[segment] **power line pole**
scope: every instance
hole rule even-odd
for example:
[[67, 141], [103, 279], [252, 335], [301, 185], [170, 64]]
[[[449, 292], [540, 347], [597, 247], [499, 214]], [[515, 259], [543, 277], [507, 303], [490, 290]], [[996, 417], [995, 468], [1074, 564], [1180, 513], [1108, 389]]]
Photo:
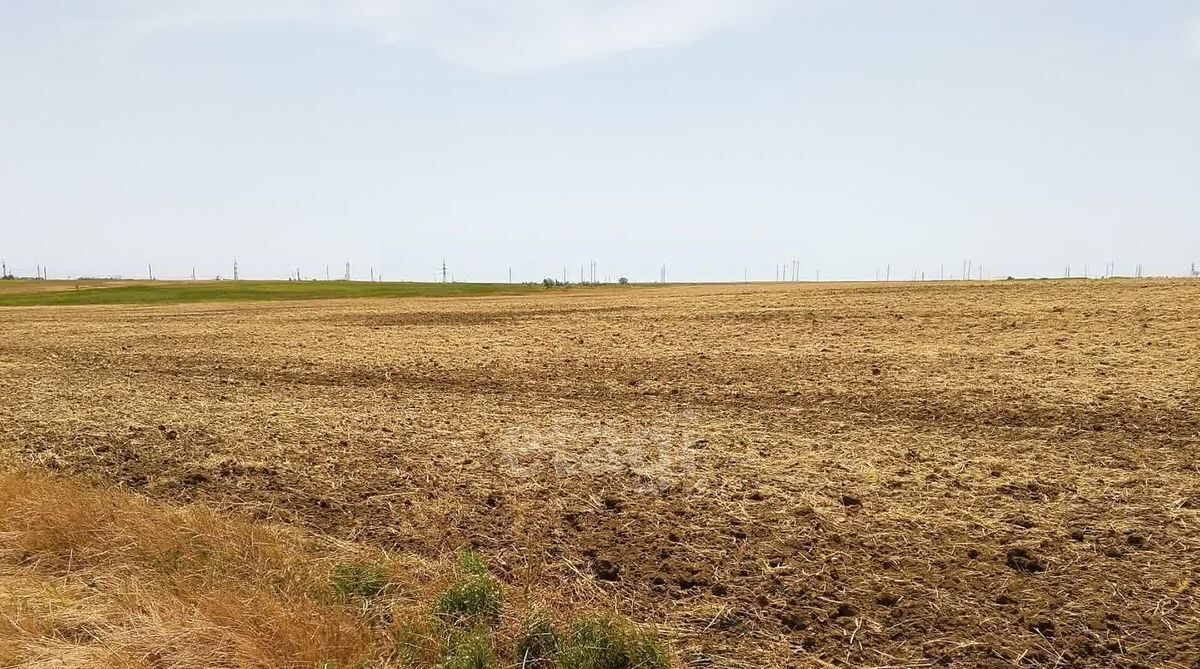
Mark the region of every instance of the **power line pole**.
[[195, 281], [196, 279], [196, 275], [195, 268], [194, 266], [192, 267], [191, 276], [192, 280]]
[[153, 272], [152, 265], [148, 263], [148, 273], [149, 279], [153, 281], [155, 277]]
[[234, 258], [233, 265], [233, 280], [239, 280], [239, 269], [238, 262], [236, 258]]
[[447, 283], [447, 267], [445, 259], [443, 259], [442, 268], [442, 283]]
[[508, 269], [508, 284], [512, 284], [513, 281], [512, 276], [512, 269], [510, 266]]
[[345, 264], [345, 281], [351, 281], [351, 269], [350, 262], [347, 261]]

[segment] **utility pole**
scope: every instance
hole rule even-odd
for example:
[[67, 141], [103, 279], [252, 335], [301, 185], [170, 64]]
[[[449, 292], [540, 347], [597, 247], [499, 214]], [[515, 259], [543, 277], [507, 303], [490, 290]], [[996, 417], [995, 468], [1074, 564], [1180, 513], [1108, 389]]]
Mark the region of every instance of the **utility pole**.
[[347, 261], [345, 264], [345, 281], [351, 281], [351, 273], [350, 262]]
[[153, 281], [155, 277], [153, 272], [152, 265], [148, 263], [148, 273], [149, 279]]
[[442, 283], [447, 283], [447, 268], [445, 259], [443, 259], [442, 268]]
[[512, 269], [510, 266], [508, 269], [508, 284], [512, 284], [513, 281], [512, 276]]
[[8, 274], [6, 263], [6, 261], [0, 261], [0, 266], [2, 266], [2, 271], [0, 271], [0, 278], [7, 278]]
[[326, 281], [330, 281], [330, 272], [328, 263], [325, 267]]
[[370, 278], [372, 283], [376, 282], [375, 281], [375, 276], [373, 267], [374, 266], [370, 267]]
[[191, 273], [192, 280], [195, 281], [196, 279], [195, 267], [193, 266]]
[[890, 282], [890, 264], [889, 262], [886, 266], [885, 281]]
[[233, 280], [239, 280], [239, 270], [238, 263], [236, 258], [234, 258], [233, 265]]

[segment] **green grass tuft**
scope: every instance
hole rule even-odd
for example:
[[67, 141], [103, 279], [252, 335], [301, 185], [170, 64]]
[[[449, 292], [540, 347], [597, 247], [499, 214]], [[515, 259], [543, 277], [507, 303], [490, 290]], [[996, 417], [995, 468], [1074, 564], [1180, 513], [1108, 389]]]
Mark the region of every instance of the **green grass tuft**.
[[452, 624], [460, 625], [465, 623], [478, 624], [492, 624], [498, 620], [502, 609], [503, 597], [501, 585], [490, 575], [485, 559], [468, 549], [461, 552], [459, 558], [459, 579], [444, 593], [439, 597], [435, 605], [435, 614], [447, 620]]
[[555, 659], [561, 650], [561, 638], [551, 619], [540, 613], [534, 613], [525, 623], [515, 645], [515, 661], [520, 669], [548, 669], [555, 666]]
[[331, 583], [334, 590], [339, 596], [346, 597], [357, 596], [370, 599], [378, 596], [387, 587], [388, 579], [384, 571], [375, 565], [363, 564], [336, 565], [331, 578]]
[[476, 576], [489, 576], [489, 570], [484, 558], [470, 549], [464, 549], [459, 556], [459, 569], [466, 574]]
[[435, 613], [453, 624], [474, 623], [492, 624], [498, 620], [502, 609], [503, 598], [501, 586], [493, 577], [486, 575], [469, 575], [454, 583], [436, 602]]
[[587, 617], [574, 622], [556, 658], [559, 669], [666, 669], [669, 665], [666, 651], [654, 636], [641, 631], [624, 621], [607, 617]]
[[445, 663], [442, 665], [443, 669], [491, 669], [498, 666], [499, 662], [494, 646], [492, 635], [488, 630], [477, 629], [466, 633], [452, 634], [448, 641]]

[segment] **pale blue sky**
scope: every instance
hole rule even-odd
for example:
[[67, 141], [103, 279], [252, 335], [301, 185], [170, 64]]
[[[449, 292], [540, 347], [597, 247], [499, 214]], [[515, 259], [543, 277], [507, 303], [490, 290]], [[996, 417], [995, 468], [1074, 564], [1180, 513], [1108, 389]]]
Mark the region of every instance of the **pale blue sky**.
[[597, 260], [600, 275], [654, 281], [663, 262], [671, 280], [772, 279], [775, 266], [799, 258], [804, 278], [868, 278], [890, 261], [894, 278], [959, 272], [964, 258], [983, 263], [988, 275], [1059, 275], [1067, 263], [1097, 275], [1108, 259], [1126, 274], [1139, 261], [1149, 274], [1182, 274], [1200, 258], [1200, 2], [1165, 0], [511, 0], [0, 0], [0, 255], [20, 274], [46, 262], [52, 275], [143, 275], [150, 260], [161, 277], [226, 274], [235, 254], [246, 276], [322, 275], [351, 261], [359, 278], [372, 266], [387, 279], [432, 280], [443, 256], [459, 280], [531, 280]]

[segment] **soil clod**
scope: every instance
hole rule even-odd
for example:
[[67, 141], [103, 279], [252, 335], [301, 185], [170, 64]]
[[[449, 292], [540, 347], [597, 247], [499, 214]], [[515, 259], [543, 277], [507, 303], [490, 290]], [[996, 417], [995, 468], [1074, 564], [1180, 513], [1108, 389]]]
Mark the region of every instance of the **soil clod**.
[[595, 576], [598, 580], [614, 582], [620, 580], [620, 566], [607, 559], [600, 559], [592, 562], [592, 570]]
[[1006, 565], [1019, 572], [1031, 574], [1044, 571], [1046, 567], [1044, 563], [1036, 557], [1026, 548], [1017, 547], [1008, 550], [1006, 556]]

